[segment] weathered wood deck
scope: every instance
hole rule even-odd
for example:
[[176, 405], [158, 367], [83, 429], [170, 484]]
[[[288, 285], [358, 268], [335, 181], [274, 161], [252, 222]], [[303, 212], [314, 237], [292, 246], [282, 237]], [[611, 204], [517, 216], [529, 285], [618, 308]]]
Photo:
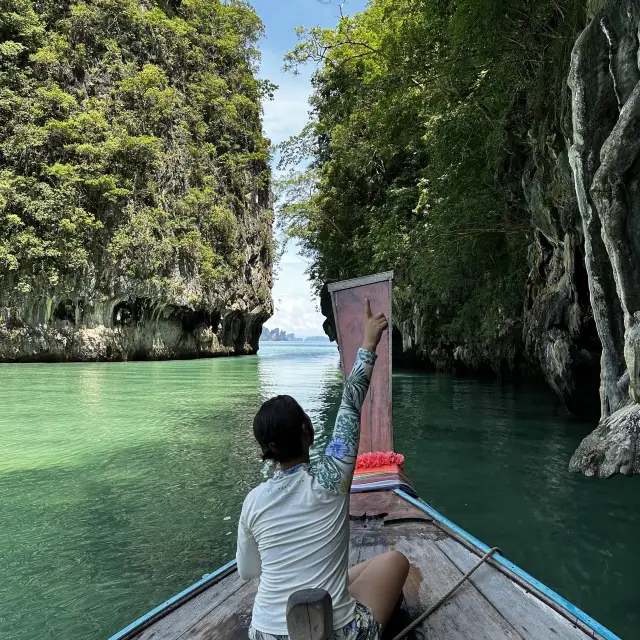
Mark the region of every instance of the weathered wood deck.
[[[350, 564], [356, 564], [393, 548], [402, 551], [412, 563], [405, 589], [403, 606], [394, 617], [386, 637], [392, 637], [440, 597], [467, 571], [477, 562], [481, 552], [430, 517], [392, 492], [352, 495]], [[571, 640], [602, 637], [533, 588], [492, 561], [483, 566], [414, 632], [408, 637], [417, 640], [461, 640], [465, 639], [484, 640], [546, 639]], [[246, 640], [257, 581], [242, 582], [232, 567], [220, 580], [143, 630], [123, 637], [139, 640]]]

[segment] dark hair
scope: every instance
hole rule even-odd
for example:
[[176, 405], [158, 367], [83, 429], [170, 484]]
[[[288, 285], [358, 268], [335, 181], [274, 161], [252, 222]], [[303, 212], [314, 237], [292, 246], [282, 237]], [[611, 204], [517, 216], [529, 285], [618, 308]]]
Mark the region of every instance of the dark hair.
[[287, 395], [279, 395], [264, 402], [254, 418], [253, 427], [254, 435], [262, 450], [264, 460], [273, 460], [283, 463], [303, 455], [301, 438], [303, 424], [310, 426], [309, 419], [302, 408], [295, 399]]

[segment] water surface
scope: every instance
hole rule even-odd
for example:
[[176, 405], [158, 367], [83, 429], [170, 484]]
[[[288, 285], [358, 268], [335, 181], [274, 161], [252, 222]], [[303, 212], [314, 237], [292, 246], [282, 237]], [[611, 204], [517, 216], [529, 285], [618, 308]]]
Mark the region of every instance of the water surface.
[[[327, 439], [321, 428], [334, 418], [340, 393], [337, 350], [332, 345], [266, 344], [257, 357], [179, 362], [63, 365], [12, 365], [0, 367], [0, 639], [101, 639], [233, 557], [237, 518], [245, 493], [263, 478], [264, 470], [251, 434], [251, 420], [261, 401], [279, 392], [296, 396], [318, 427], [320, 445]], [[640, 638], [640, 595], [635, 582], [640, 570], [640, 487], [636, 479], [619, 478], [604, 482], [567, 474], [567, 459], [589, 426], [565, 420], [547, 389], [518, 388], [437, 375], [400, 373], [394, 375], [394, 425], [397, 448], [407, 456], [406, 470], [424, 499], [488, 544], [500, 546], [510, 558], [625, 638]]]

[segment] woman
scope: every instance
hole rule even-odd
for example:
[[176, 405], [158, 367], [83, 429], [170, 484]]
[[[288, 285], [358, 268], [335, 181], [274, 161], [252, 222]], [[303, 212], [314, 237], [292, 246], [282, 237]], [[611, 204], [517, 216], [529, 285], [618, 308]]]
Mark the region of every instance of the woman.
[[254, 434], [262, 449], [263, 459], [279, 461], [280, 469], [273, 477], [250, 492], [244, 502], [238, 528], [237, 566], [241, 579], [260, 578], [249, 636], [251, 640], [282, 640], [287, 638], [286, 607], [289, 596], [298, 589], [323, 588], [332, 596], [334, 637], [340, 640], [378, 640], [396, 606], [409, 570], [408, 560], [398, 551], [392, 551], [348, 569], [349, 533], [349, 494], [359, 445], [361, 408], [368, 389], [376, 357], [375, 351], [388, 324], [383, 313], [372, 314], [369, 301], [365, 300], [364, 342], [345, 386], [332, 438], [322, 458], [311, 465], [309, 451], [314, 439], [314, 431], [310, 420], [298, 403], [290, 396], [278, 396], [263, 403], [254, 420]]

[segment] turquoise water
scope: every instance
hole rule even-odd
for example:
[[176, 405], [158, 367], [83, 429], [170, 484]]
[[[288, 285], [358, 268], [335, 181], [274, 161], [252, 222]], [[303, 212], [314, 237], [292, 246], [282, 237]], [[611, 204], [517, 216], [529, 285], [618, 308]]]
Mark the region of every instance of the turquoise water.
[[[261, 401], [279, 392], [297, 397], [318, 428], [332, 421], [340, 395], [338, 354], [332, 345], [266, 344], [257, 357], [179, 362], [68, 365], [0, 365], [0, 558], [0, 639], [103, 638], [233, 557], [237, 518], [244, 495], [265, 473], [251, 434], [251, 419]], [[566, 473], [568, 458], [589, 426], [565, 420], [547, 389], [521, 388], [436, 375], [400, 373], [394, 375], [394, 425], [397, 449], [407, 456], [406, 470], [424, 499], [488, 544], [500, 546], [510, 558], [625, 638], [640, 638], [640, 596], [635, 579], [640, 569], [640, 493], [637, 479], [590, 480]], [[320, 432], [319, 443], [326, 442], [326, 432]]]

